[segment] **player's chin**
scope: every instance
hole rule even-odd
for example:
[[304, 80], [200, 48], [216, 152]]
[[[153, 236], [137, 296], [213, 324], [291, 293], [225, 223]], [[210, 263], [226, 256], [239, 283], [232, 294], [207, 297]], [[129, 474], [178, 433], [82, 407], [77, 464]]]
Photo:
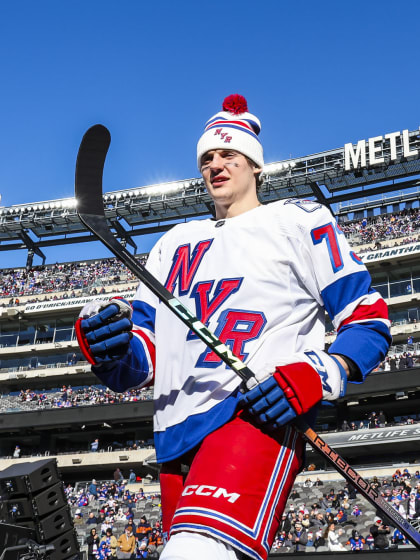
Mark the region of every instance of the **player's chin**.
[[208, 194], [214, 199], [222, 198], [226, 197], [227, 191], [227, 189], [223, 186], [211, 186], [211, 188], [208, 188]]
[[211, 185], [210, 189], [208, 189], [208, 191], [211, 196], [220, 197], [224, 197], [232, 195], [234, 191], [230, 182], [225, 182], [219, 184]]

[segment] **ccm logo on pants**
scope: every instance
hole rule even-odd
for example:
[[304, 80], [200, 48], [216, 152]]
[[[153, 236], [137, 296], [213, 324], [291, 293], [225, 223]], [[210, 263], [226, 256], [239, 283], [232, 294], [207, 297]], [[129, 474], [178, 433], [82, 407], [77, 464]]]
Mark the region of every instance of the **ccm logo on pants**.
[[182, 493], [182, 496], [186, 496], [194, 494], [201, 496], [211, 496], [215, 498], [225, 497], [230, 503], [234, 503], [241, 495], [237, 493], [229, 493], [226, 489], [208, 485], [189, 485], [185, 487]]

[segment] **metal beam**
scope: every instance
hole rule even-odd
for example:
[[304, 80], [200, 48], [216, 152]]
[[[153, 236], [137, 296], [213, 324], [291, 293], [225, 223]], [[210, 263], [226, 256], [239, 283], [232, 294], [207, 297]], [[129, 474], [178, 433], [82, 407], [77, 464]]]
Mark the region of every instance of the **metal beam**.
[[19, 235], [25, 244], [25, 245], [28, 250], [27, 265], [26, 263], [27, 268], [31, 268], [33, 263], [33, 258], [34, 254], [38, 255], [42, 260], [42, 264], [45, 264], [46, 257], [44, 254], [35, 243], [24, 230], [19, 231]]
[[126, 231], [118, 220], [111, 220], [112, 225], [116, 231], [118, 236], [121, 240], [124, 245], [124, 246], [128, 243], [129, 245], [133, 247], [134, 251], [137, 252], [137, 246], [133, 240], [132, 241], [131, 235]]

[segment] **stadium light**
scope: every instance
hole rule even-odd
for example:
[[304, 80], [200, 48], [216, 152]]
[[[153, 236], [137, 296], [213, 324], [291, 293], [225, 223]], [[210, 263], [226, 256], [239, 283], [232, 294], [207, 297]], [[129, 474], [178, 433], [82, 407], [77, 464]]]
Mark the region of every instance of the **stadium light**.
[[290, 162], [287, 161], [283, 162], [278, 162], [265, 165], [264, 168], [263, 172], [268, 174], [283, 173], [295, 167], [296, 166], [296, 162], [292, 161]]

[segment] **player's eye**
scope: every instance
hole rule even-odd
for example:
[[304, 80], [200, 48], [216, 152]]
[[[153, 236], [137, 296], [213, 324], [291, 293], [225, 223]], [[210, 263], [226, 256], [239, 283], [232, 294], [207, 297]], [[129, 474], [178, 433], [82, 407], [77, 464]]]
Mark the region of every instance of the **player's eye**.
[[211, 163], [212, 159], [213, 159], [212, 156], [206, 156], [202, 158], [201, 163], [201, 171], [205, 171], [208, 168]]

